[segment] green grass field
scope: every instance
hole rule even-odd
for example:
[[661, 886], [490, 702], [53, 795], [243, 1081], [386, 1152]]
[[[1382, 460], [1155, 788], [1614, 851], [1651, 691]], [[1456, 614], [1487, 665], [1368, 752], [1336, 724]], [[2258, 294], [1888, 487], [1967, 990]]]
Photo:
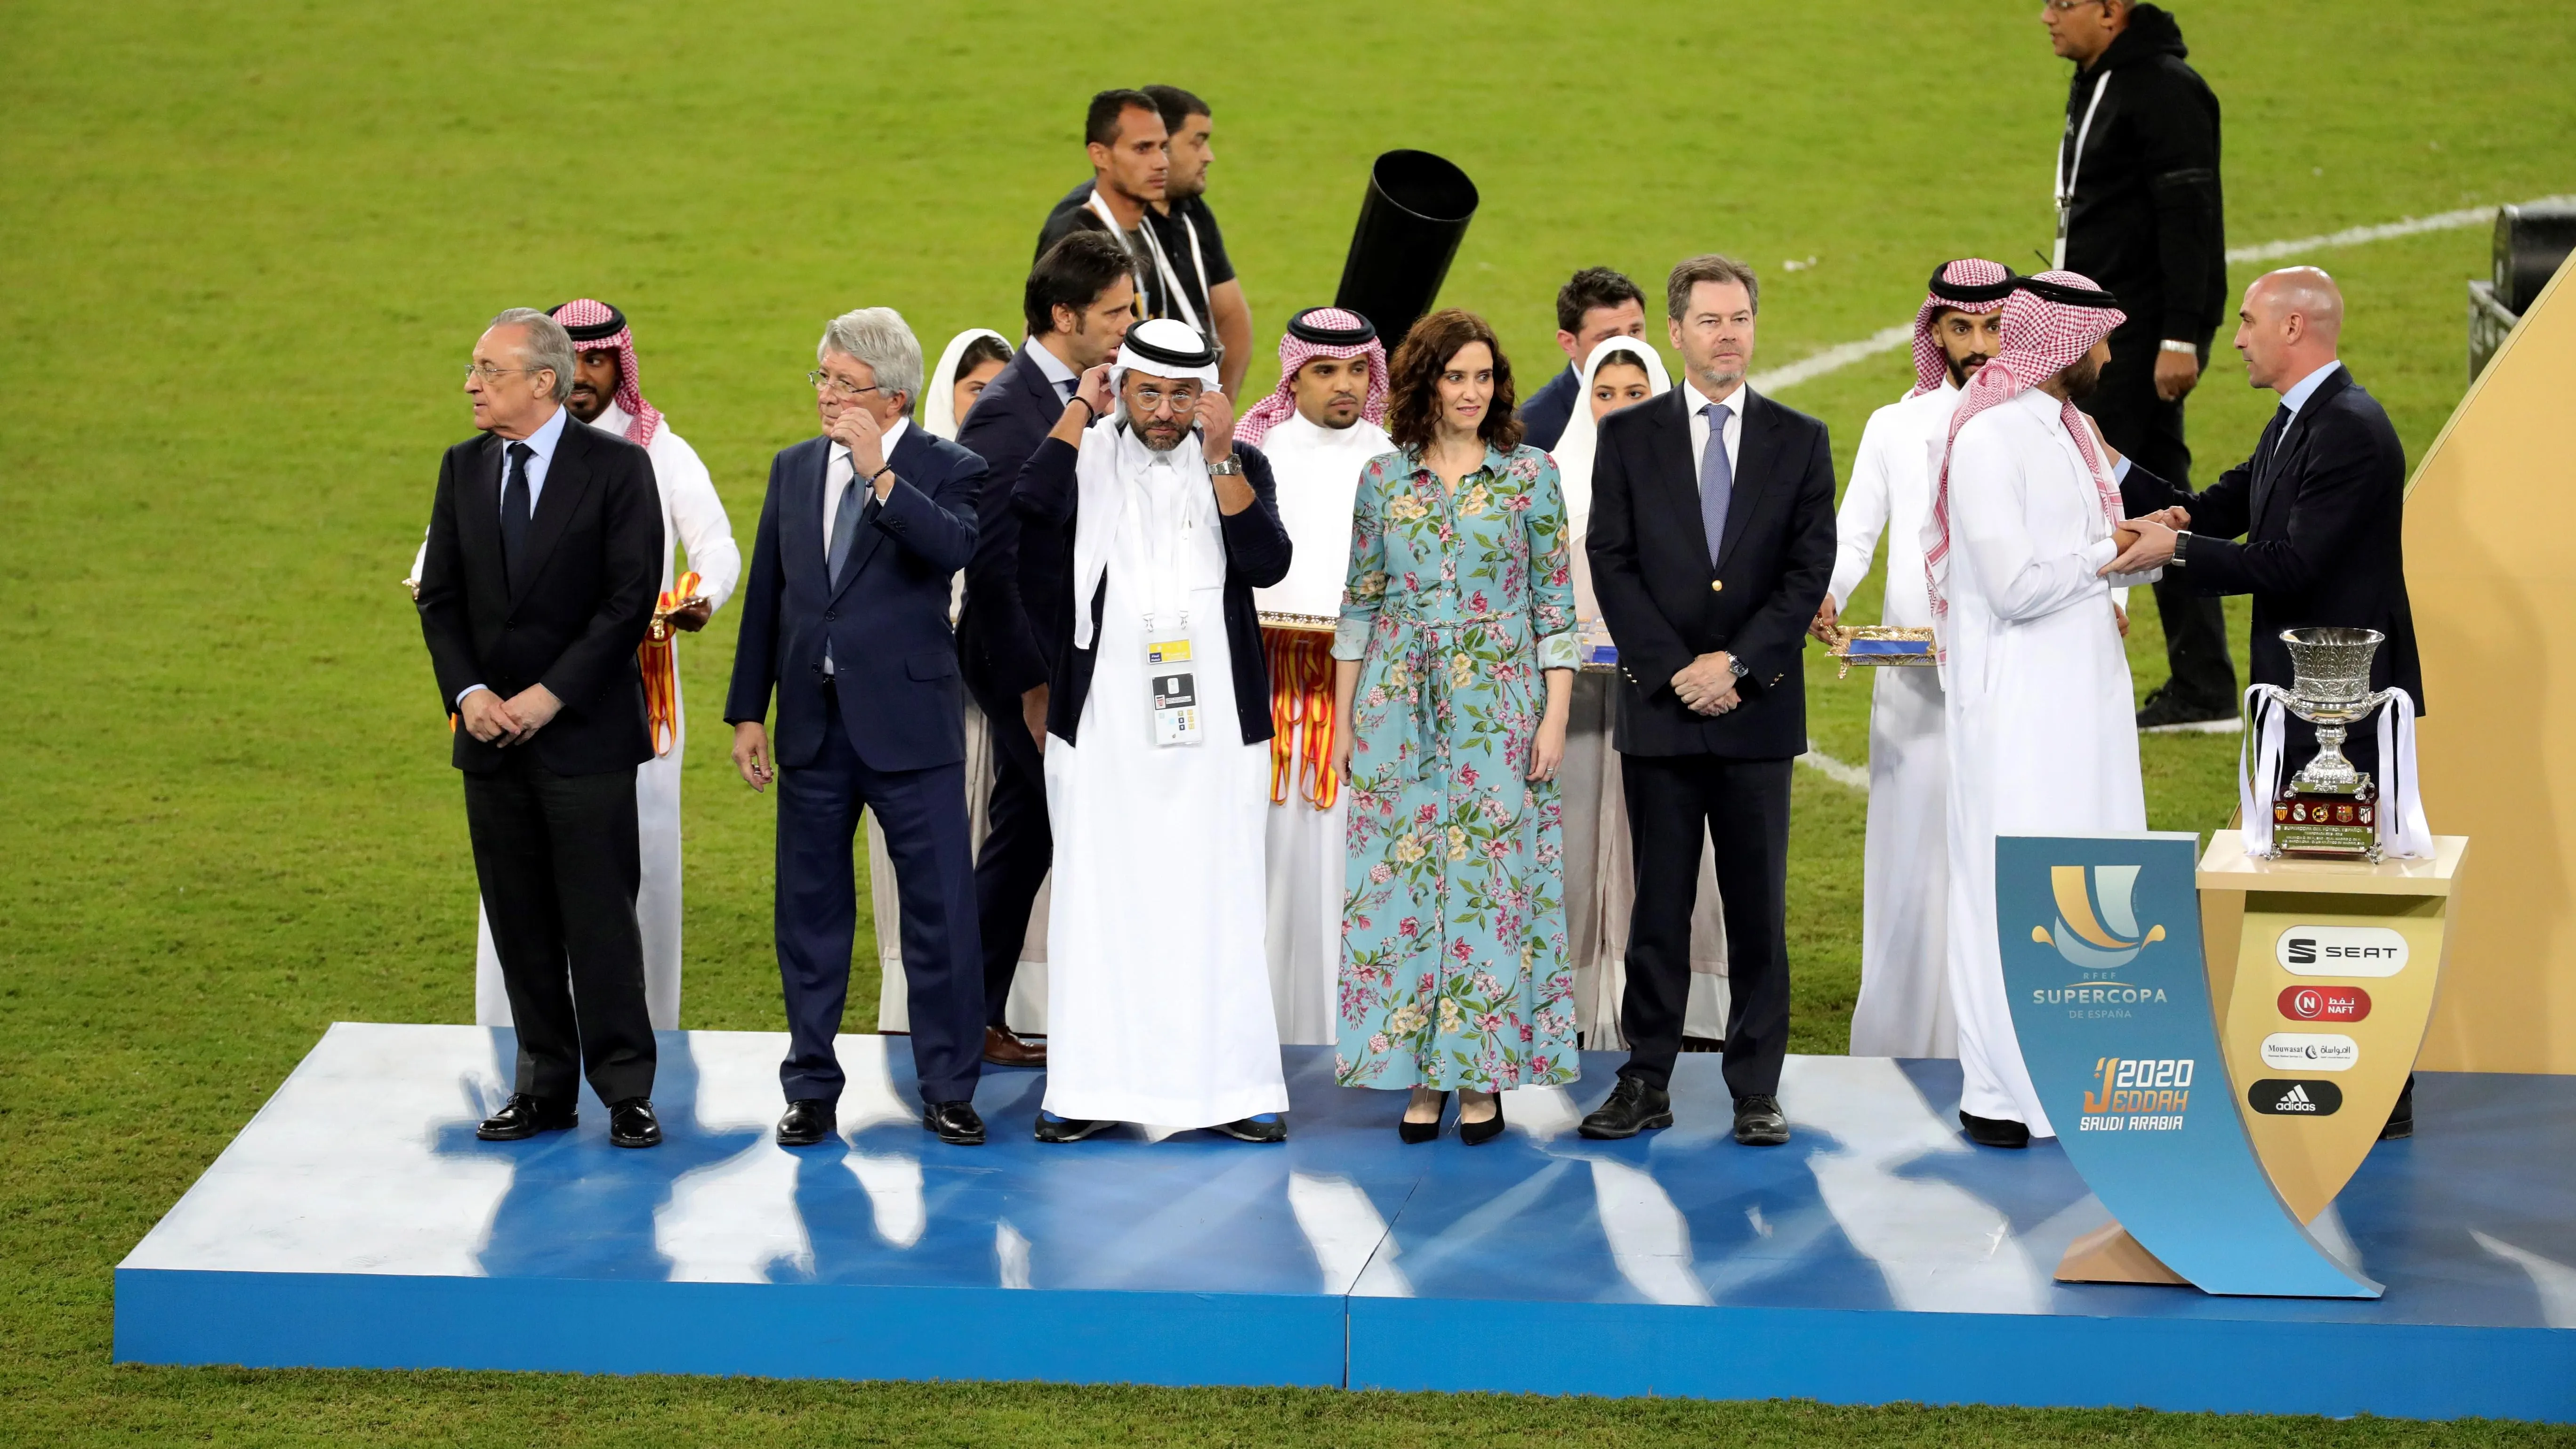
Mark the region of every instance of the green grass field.
[[[0, 806], [0, 1441], [34, 1443], [1037, 1443], [2482, 1444], [2571, 1442], [2554, 1430], [2172, 1416], [1202, 1391], [134, 1369], [110, 1365], [111, 1268], [213, 1158], [332, 1020], [467, 1021], [473, 885], [445, 728], [400, 576], [424, 521], [439, 448], [470, 431], [457, 371], [493, 311], [588, 293], [620, 302], [640, 329], [648, 392], [705, 456], [746, 534], [770, 453], [811, 430], [803, 373], [825, 317], [867, 302], [900, 306], [932, 349], [958, 327], [1011, 323], [1037, 221], [1081, 171], [1080, 104], [1097, 87], [1170, 79], [1218, 109], [1215, 191], [1266, 347], [1289, 310], [1330, 299], [1369, 157], [1408, 144], [1459, 160], [1485, 195], [1443, 300], [1488, 312], [1533, 382], [1551, 367], [1552, 290], [1573, 267], [1608, 262], [1652, 283], [1677, 256], [1715, 247], [1752, 260], [1767, 282], [1759, 364], [1775, 365], [1902, 320], [1933, 260], [1973, 252], [2026, 266], [2050, 235], [2046, 174], [2065, 82], [2030, 5], [1279, 6], [1107, 13], [1044, 5], [707, 7], [650, 0], [580, 11], [471, 3], [205, 5], [12, 0], [0, 22], [0, 626], [18, 740]], [[2228, 109], [2228, 234], [2237, 245], [2576, 189], [2576, 30], [2551, 0], [2180, 2], [2185, 33]], [[683, 652], [693, 725], [688, 781], [688, 1026], [772, 1030], [780, 1024], [768, 929], [769, 808], [728, 779], [717, 707], [732, 637], [724, 620]], [[2485, 235], [2468, 229], [2321, 254], [2352, 300], [2347, 354], [2419, 456], [2463, 388], [2463, 280], [2484, 273]], [[1793, 905], [1801, 1051], [1842, 1051], [1857, 962], [1861, 796], [1801, 771]], [[2231, 801], [2231, 740], [2154, 738], [2147, 747], [2154, 824], [2209, 829]], [[2191, 409], [2203, 469], [2249, 447], [2270, 407], [2222, 356]], [[1846, 466], [1866, 412], [1904, 386], [1901, 352], [1784, 393], [1831, 423]], [[1865, 759], [1865, 684], [1815, 670], [1818, 742], [1842, 760]], [[2143, 687], [2162, 673], [2150, 609], [2131, 644]]]

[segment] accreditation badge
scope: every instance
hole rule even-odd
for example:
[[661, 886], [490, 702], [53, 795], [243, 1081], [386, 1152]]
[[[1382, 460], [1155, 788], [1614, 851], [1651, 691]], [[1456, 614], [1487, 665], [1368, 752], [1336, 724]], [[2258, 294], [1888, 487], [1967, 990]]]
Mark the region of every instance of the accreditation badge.
[[1146, 656], [1154, 744], [1158, 746], [1196, 746], [1205, 740], [1204, 722], [1196, 695], [1192, 650], [1188, 638], [1147, 639]]

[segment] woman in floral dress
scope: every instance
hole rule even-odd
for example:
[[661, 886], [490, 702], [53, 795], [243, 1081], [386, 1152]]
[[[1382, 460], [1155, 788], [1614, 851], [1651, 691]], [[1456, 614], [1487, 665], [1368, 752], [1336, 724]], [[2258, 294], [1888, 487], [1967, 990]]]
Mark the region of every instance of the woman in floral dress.
[[1558, 767], [1565, 749], [1577, 640], [1565, 511], [1554, 464], [1543, 451], [1520, 445], [1509, 367], [1488, 324], [1471, 313], [1444, 309], [1417, 322], [1394, 355], [1388, 428], [1399, 449], [1372, 460], [1359, 479], [1348, 580], [1335, 643], [1340, 762], [1351, 792], [1336, 1077], [1343, 1085], [1412, 1091], [1399, 1131], [1407, 1142], [1436, 1137], [1447, 1091], [1460, 1092], [1460, 1137], [1475, 1144], [1501, 1132], [1500, 1089], [1572, 1082], [1578, 1075], [1564, 908]]

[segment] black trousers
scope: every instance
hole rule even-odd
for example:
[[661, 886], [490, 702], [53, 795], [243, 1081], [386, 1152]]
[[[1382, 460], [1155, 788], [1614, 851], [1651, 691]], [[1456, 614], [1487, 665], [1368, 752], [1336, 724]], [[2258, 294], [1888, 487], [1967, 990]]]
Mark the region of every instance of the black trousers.
[[896, 873], [913, 1056], [923, 1101], [969, 1101], [981, 1071], [983, 1009], [963, 763], [905, 771], [879, 771], [865, 765], [851, 742], [834, 694], [826, 689], [825, 738], [811, 764], [779, 770], [774, 932], [791, 1043], [780, 1073], [785, 1098], [837, 1101], [846, 1082], [833, 1046], [844, 1015], [856, 931], [855, 841], [863, 809], [873, 813]]
[[990, 698], [979, 689], [974, 696], [985, 715], [995, 759], [995, 779], [988, 805], [987, 832], [974, 865], [974, 886], [980, 935], [987, 1023], [1001, 1027], [1036, 898], [1052, 867], [1052, 840], [1041, 754], [1024, 723], [1020, 697]]
[[[2188, 488], [2191, 454], [2184, 437], [2184, 402], [2163, 400], [2156, 392], [2153, 373], [2160, 346], [2150, 336], [2135, 342], [2115, 337], [2111, 361], [2104, 369], [2099, 389], [2082, 407], [2096, 419], [2113, 448], [2176, 485]], [[2218, 711], [2232, 710], [2237, 704], [2236, 676], [2228, 648], [2223, 607], [2219, 598], [2192, 593], [2175, 569], [2152, 586], [2169, 658], [2169, 690], [2185, 702]]]
[[554, 775], [525, 747], [504, 751], [501, 770], [463, 775], [467, 815], [478, 879], [519, 1040], [514, 1089], [556, 1103], [572, 1103], [585, 1076], [604, 1104], [651, 1095], [657, 1054], [645, 998], [641, 942], [635, 911], [640, 874], [634, 768], [584, 775]]
[[1690, 981], [1689, 945], [1703, 840], [1714, 849], [1714, 872], [1722, 896], [1730, 990], [1722, 1068], [1732, 1096], [1776, 1095], [1787, 1044], [1791, 995], [1784, 920], [1792, 761], [1626, 755], [1621, 762], [1635, 867], [1635, 896], [1627, 954], [1621, 1025], [1632, 1046], [1620, 1073], [1664, 1089], [1679, 1053]]

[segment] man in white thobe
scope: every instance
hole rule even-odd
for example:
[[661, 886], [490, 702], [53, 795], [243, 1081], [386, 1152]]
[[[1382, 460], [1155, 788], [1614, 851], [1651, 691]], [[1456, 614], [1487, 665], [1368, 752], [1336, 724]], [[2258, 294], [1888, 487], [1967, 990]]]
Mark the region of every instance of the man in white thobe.
[[[739, 583], [743, 561], [708, 470], [693, 450], [642, 395], [631, 328], [620, 310], [599, 301], [581, 298], [550, 310], [574, 341], [577, 374], [566, 406], [577, 420], [643, 445], [653, 466], [663, 520], [662, 605], [656, 612], [671, 631], [698, 632], [729, 598]], [[648, 1015], [655, 1030], [677, 1030], [682, 976], [682, 904], [679, 788], [686, 727], [674, 638], [659, 651], [649, 642], [643, 654], [656, 755], [637, 770], [637, 812], [641, 868], [636, 910], [643, 948]], [[475, 1021], [484, 1026], [512, 1026], [512, 1015], [487, 917], [478, 901]], [[677, 541], [699, 582], [686, 599], [673, 598], [675, 575], [670, 547]]]
[[1332, 767], [1334, 720], [1333, 628], [1347, 580], [1357, 480], [1369, 460], [1394, 448], [1382, 425], [1387, 394], [1385, 350], [1371, 323], [1356, 313], [1326, 306], [1292, 316], [1280, 344], [1281, 382], [1236, 426], [1238, 440], [1261, 447], [1276, 480], [1278, 513], [1294, 550], [1287, 577], [1255, 593], [1271, 675], [1273, 740], [1267, 831], [1267, 951], [1273, 999], [1283, 1044], [1330, 1045], [1335, 1041], [1345, 888], [1347, 801]]
[[1216, 352], [1187, 324], [1156, 318], [1132, 328], [1113, 365], [1092, 370], [1019, 477], [1012, 505], [1070, 541], [1043, 759], [1053, 843], [1049, 962], [1050, 1061], [1038, 1141], [1074, 1142], [1120, 1120], [1175, 1129], [1212, 1128], [1247, 1142], [1285, 1141], [1287, 1100], [1264, 950], [1264, 829], [1270, 761], [1270, 693], [1251, 591], [1285, 577], [1291, 553], [1262, 453], [1232, 441], [1233, 413], [1217, 387]]
[[[1852, 1019], [1850, 1052], [1858, 1057], [1945, 1058], [1959, 1054], [1946, 974], [1947, 769], [1942, 686], [1935, 669], [1897, 667], [1876, 669], [1871, 713], [1861, 983]], [[1917, 385], [1903, 399], [1874, 411], [1865, 427], [1836, 523], [1838, 562], [1813, 632], [1829, 646], [1884, 532], [1889, 548], [1880, 624], [1917, 628], [1931, 624], [1920, 535], [1930, 510], [1932, 450], [1943, 440], [1962, 387], [1999, 349], [2000, 310], [2012, 287], [2009, 269], [1990, 261], [1963, 258], [1936, 268], [1913, 326]]]
[[1963, 1075], [1961, 1120], [1972, 1142], [1995, 1147], [2025, 1147], [2031, 1136], [2054, 1136], [2021, 1056], [2003, 981], [1994, 896], [1994, 849], [1998, 835], [2133, 832], [2146, 828], [2133, 690], [2111, 595], [2113, 586], [2150, 580], [2104, 574], [2129, 538], [2105, 449], [2074, 403], [2097, 386], [2110, 332], [2123, 318], [2110, 297], [2078, 274], [2052, 271], [2021, 280], [2002, 309], [2001, 349], [1962, 392], [1937, 468], [1933, 507], [1921, 537], [1945, 695], [1949, 748], [1947, 962]]

